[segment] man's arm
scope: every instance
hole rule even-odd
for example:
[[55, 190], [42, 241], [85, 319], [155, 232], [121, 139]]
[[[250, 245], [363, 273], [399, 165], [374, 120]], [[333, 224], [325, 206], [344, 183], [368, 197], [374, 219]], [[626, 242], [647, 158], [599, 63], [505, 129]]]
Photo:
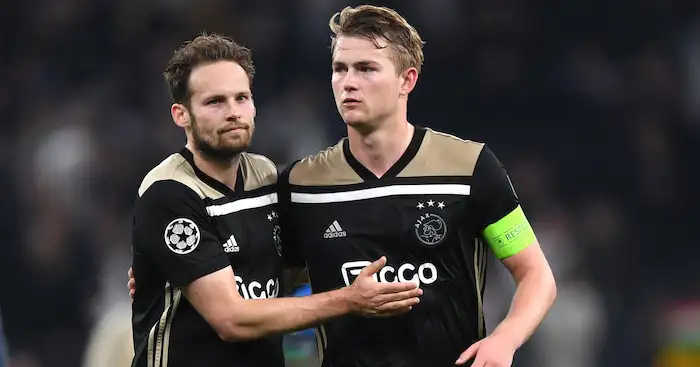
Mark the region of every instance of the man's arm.
[[514, 279], [517, 287], [509, 313], [493, 332], [492, 335], [502, 335], [513, 342], [515, 349], [519, 348], [534, 332], [552, 306], [556, 297], [556, 287], [555, 280], [549, 265], [536, 239], [520, 252], [501, 261], [507, 267]]
[[486, 187], [483, 205], [485, 224], [483, 236], [495, 254], [509, 270], [516, 283], [516, 291], [508, 314], [491, 335], [505, 337], [512, 342], [515, 349], [519, 348], [532, 334], [539, 325], [552, 305], [556, 296], [556, 285], [552, 271], [540, 247], [533, 229], [525, 215], [511, 182], [502, 164], [488, 148], [484, 147], [474, 174], [480, 174], [481, 181]]
[[304, 297], [293, 297], [273, 299], [243, 299], [236, 289], [233, 272], [230, 267], [221, 270], [198, 279], [185, 287], [184, 294], [197, 310], [217, 332], [223, 340], [231, 341], [257, 339], [266, 335], [300, 330], [339, 316], [355, 312], [366, 315], [389, 316], [409, 311], [413, 305], [418, 303], [418, 297], [422, 292], [411, 283], [395, 283], [389, 288], [373, 280], [372, 276], [385, 265], [386, 259], [382, 258], [365, 268], [352, 286]]
[[[538, 243], [534, 232], [522, 209], [510, 180], [503, 166], [488, 148], [484, 147], [475, 167], [473, 188], [476, 204], [475, 216], [484, 238], [494, 253], [510, 271], [517, 285], [510, 311], [506, 317], [488, 337], [474, 344], [461, 355], [456, 364], [463, 364], [470, 358], [477, 356], [473, 366], [504, 365], [510, 366], [514, 352], [523, 345], [540, 324], [553, 303], [556, 296], [555, 280], [549, 265]], [[508, 355], [505, 350], [513, 351]]]
[[[422, 292], [412, 283], [381, 284], [373, 280], [372, 275], [384, 265], [386, 259], [381, 259], [365, 269], [363, 277], [357, 279], [351, 286], [330, 292], [302, 298], [252, 300], [244, 299], [238, 292], [233, 271], [227, 256], [223, 251], [201, 200], [193, 191], [178, 182], [167, 181], [154, 184], [140, 197], [135, 210], [134, 241], [134, 251], [149, 257], [174, 287], [181, 289], [188, 300], [224, 340], [244, 340], [257, 338], [269, 334], [302, 329], [319, 322], [351, 312], [381, 316], [406, 312], [418, 302], [417, 298]], [[135, 279], [139, 277], [139, 267], [133, 267]], [[133, 296], [138, 300], [139, 294], [137, 288]]]

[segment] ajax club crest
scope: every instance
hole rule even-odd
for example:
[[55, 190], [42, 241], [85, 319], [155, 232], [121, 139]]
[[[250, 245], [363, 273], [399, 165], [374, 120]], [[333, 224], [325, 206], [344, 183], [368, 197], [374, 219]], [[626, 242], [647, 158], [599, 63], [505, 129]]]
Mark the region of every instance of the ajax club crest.
[[282, 255], [282, 246], [281, 233], [281, 229], [279, 225], [275, 224], [273, 228], [273, 240], [277, 251], [280, 256]]
[[435, 246], [441, 243], [447, 235], [447, 222], [437, 213], [445, 208], [444, 202], [436, 202], [431, 199], [426, 202], [419, 202], [416, 207], [422, 211], [420, 216], [414, 224], [414, 229], [416, 237], [424, 244], [427, 246]]

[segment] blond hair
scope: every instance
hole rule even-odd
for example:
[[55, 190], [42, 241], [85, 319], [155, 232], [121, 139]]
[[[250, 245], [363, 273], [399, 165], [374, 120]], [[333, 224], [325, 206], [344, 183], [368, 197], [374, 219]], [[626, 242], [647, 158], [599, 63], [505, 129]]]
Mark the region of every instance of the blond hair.
[[423, 51], [423, 42], [416, 29], [394, 10], [389, 8], [370, 5], [361, 5], [354, 8], [347, 7], [332, 16], [329, 22], [329, 26], [334, 35], [331, 39], [331, 49], [334, 54], [338, 36], [365, 37], [372, 41], [377, 48], [381, 48], [378, 39], [386, 39], [393, 50], [391, 59], [399, 73], [410, 67], [415, 67], [419, 74], [424, 60]]

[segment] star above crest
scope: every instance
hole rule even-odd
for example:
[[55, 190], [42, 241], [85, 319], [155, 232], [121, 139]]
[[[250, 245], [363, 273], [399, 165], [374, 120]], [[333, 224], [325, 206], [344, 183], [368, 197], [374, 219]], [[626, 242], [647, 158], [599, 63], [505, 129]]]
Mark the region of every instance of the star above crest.
[[274, 219], [278, 218], [278, 213], [277, 215], [276, 211], [271, 211], [267, 216], [268, 221], [272, 221]]
[[447, 206], [446, 205], [443, 201], [437, 201], [437, 202], [432, 199], [429, 199], [429, 200], [425, 202], [419, 201], [416, 206], [416, 208], [421, 209], [421, 210], [427, 208], [432, 207], [436, 207], [439, 209], [443, 209]]

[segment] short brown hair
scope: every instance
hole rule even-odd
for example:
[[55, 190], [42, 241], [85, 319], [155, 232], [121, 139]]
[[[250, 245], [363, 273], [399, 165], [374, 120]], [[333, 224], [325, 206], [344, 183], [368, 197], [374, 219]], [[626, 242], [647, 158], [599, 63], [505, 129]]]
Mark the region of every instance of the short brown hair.
[[424, 43], [415, 28], [411, 25], [399, 14], [394, 10], [389, 8], [370, 5], [361, 5], [354, 8], [346, 7], [340, 12], [334, 14], [330, 19], [329, 26], [334, 35], [330, 46], [333, 53], [339, 36], [348, 36], [365, 37], [369, 39], [379, 48], [378, 38], [385, 38], [393, 49], [393, 61], [399, 73], [409, 67], [415, 67], [420, 72], [424, 59], [422, 48]]
[[188, 104], [191, 96], [188, 83], [192, 70], [198, 66], [219, 61], [231, 61], [240, 65], [248, 75], [251, 85], [255, 71], [250, 50], [238, 44], [231, 39], [217, 34], [209, 34], [203, 33], [193, 40], [185, 42], [175, 51], [166, 68], [163, 75], [168, 85], [173, 102], [178, 103]]

